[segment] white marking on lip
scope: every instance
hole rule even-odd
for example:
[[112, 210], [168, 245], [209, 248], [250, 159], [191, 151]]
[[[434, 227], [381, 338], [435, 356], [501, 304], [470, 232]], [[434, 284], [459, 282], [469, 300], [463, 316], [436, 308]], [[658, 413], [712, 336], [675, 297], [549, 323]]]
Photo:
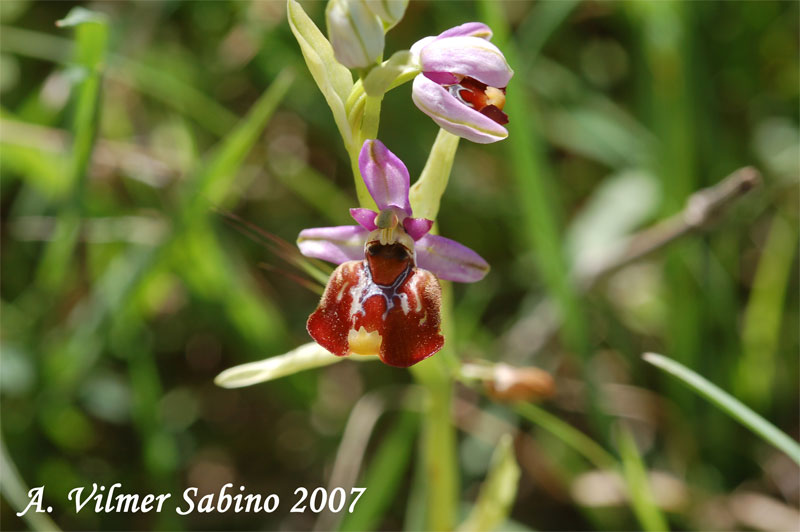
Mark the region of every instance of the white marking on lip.
[[349, 291], [351, 299], [351, 305], [349, 315], [351, 319], [355, 317], [357, 313], [365, 314], [363, 307], [364, 298], [362, 301], [361, 293], [362, 295], [367, 288], [367, 284], [369, 283], [369, 276], [364, 274], [364, 269], [358, 272], [358, 280]]
[[409, 313], [410, 309], [410, 308], [408, 300], [408, 295], [404, 293], [399, 293], [401, 294], [397, 294], [397, 296], [400, 300], [401, 308], [405, 316]]
[[418, 285], [422, 276], [418, 271], [416, 276], [414, 275], [409, 284], [409, 291], [414, 294], [415, 299], [416, 303], [415, 308], [415, 313], [419, 313], [422, 309], [422, 299], [419, 295], [418, 289]]
[[337, 303], [341, 302], [341, 301], [348, 286], [350, 286], [350, 283], [346, 281], [342, 281], [342, 285], [338, 292], [336, 296], [336, 301]]

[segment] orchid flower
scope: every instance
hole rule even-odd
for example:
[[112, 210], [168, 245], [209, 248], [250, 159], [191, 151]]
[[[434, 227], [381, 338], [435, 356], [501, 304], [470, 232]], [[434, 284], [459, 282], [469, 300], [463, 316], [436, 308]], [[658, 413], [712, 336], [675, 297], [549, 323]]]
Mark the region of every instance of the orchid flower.
[[419, 109], [429, 116], [442, 128], [454, 134], [477, 143], [492, 143], [507, 137], [509, 132], [502, 126], [508, 122], [508, 116], [502, 111], [505, 104], [505, 89], [513, 73], [501, 51], [489, 41], [492, 35], [490, 28], [483, 23], [471, 22], [452, 28], [436, 36], [427, 37], [415, 43], [410, 50], [423, 71], [413, 80], [412, 99]]
[[377, 140], [366, 140], [359, 154], [359, 167], [367, 188], [380, 212], [362, 208], [351, 209], [350, 214], [359, 225], [304, 229], [298, 237], [298, 247], [304, 255], [340, 264], [331, 276], [318, 307], [307, 322], [307, 329], [316, 342], [337, 356], [355, 354], [378, 355], [385, 364], [400, 367], [408, 367], [436, 353], [443, 345], [444, 339], [440, 332], [440, 288], [437, 278], [461, 282], [474, 282], [484, 278], [490, 266], [474, 251], [450, 239], [429, 233], [434, 221], [413, 217], [409, 199], [409, 173], [402, 161]]

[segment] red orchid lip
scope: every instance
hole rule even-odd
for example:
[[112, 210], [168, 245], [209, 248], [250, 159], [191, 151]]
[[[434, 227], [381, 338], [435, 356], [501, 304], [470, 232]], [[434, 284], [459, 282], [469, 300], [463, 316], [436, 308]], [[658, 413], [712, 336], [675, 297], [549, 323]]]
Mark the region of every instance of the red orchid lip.
[[457, 83], [446, 85], [448, 92], [463, 104], [490, 118], [499, 124], [504, 125], [509, 122], [508, 117], [502, 110], [505, 104], [505, 87], [499, 88], [489, 86], [471, 77], [465, 77]]
[[397, 367], [409, 367], [434, 354], [445, 344], [440, 331], [440, 313], [441, 295], [438, 281], [431, 273], [421, 269], [408, 267], [389, 286], [375, 283], [367, 260], [346, 262], [338, 267], [332, 274], [317, 310], [308, 318], [307, 330], [317, 343], [337, 356], [360, 355], [378, 355], [384, 363]]
[[508, 131], [499, 123], [492, 118], [478, 111], [461, 99], [454, 96], [446, 86], [439, 84], [420, 74], [414, 79], [412, 89], [412, 98], [416, 106], [431, 118], [439, 126], [449, 132], [476, 143], [492, 143], [508, 138]]

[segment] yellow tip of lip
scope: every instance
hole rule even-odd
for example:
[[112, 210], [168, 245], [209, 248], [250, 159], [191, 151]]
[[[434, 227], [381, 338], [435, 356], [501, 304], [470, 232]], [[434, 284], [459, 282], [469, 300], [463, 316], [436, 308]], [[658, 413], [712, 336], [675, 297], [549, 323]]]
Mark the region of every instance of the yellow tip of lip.
[[382, 337], [377, 331], [367, 332], [363, 326], [357, 330], [351, 329], [348, 334], [348, 341], [350, 354], [363, 355], [378, 355], [382, 342]]
[[487, 100], [487, 105], [493, 105], [502, 110], [505, 104], [506, 98], [505, 94], [501, 90], [494, 87], [488, 86], [485, 91], [485, 93]]

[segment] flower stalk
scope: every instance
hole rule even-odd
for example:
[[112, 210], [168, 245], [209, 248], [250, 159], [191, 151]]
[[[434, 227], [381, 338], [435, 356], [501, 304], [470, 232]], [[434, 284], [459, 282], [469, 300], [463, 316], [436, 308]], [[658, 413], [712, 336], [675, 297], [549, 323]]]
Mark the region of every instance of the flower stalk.
[[[414, 379], [426, 390], [427, 396], [423, 406], [421, 442], [424, 450], [424, 468], [428, 482], [429, 490], [427, 500], [427, 525], [430, 530], [453, 530], [455, 526], [459, 501], [460, 483], [457, 460], [458, 453], [455, 427], [452, 420], [452, 413], [455, 373], [452, 366], [458, 366], [458, 361], [450, 346], [446, 344], [442, 351], [438, 355], [410, 368]], [[441, 308], [442, 330], [446, 337], [454, 338], [452, 287], [450, 283], [444, 282], [442, 286], [442, 304]]]
[[[430, 530], [454, 530], [456, 522], [460, 488], [457, 460], [457, 440], [452, 418], [452, 406], [454, 387], [454, 369], [459, 365], [451, 349], [446, 346], [436, 357], [432, 357], [410, 368], [414, 378], [428, 394], [423, 404], [421, 433], [424, 465], [429, 488], [427, 503], [427, 525]], [[411, 209], [416, 213], [424, 213], [427, 219], [435, 220], [441, 197], [448, 182], [459, 138], [442, 129], [438, 134], [423, 172], [410, 191]], [[441, 328], [445, 337], [454, 338], [454, 322], [452, 318], [452, 292], [450, 283], [442, 282]], [[366, 189], [358, 164], [358, 154], [352, 155], [354, 179], [360, 185], [369, 201], [362, 201], [359, 191], [359, 203], [362, 208], [374, 208], [374, 202]]]

